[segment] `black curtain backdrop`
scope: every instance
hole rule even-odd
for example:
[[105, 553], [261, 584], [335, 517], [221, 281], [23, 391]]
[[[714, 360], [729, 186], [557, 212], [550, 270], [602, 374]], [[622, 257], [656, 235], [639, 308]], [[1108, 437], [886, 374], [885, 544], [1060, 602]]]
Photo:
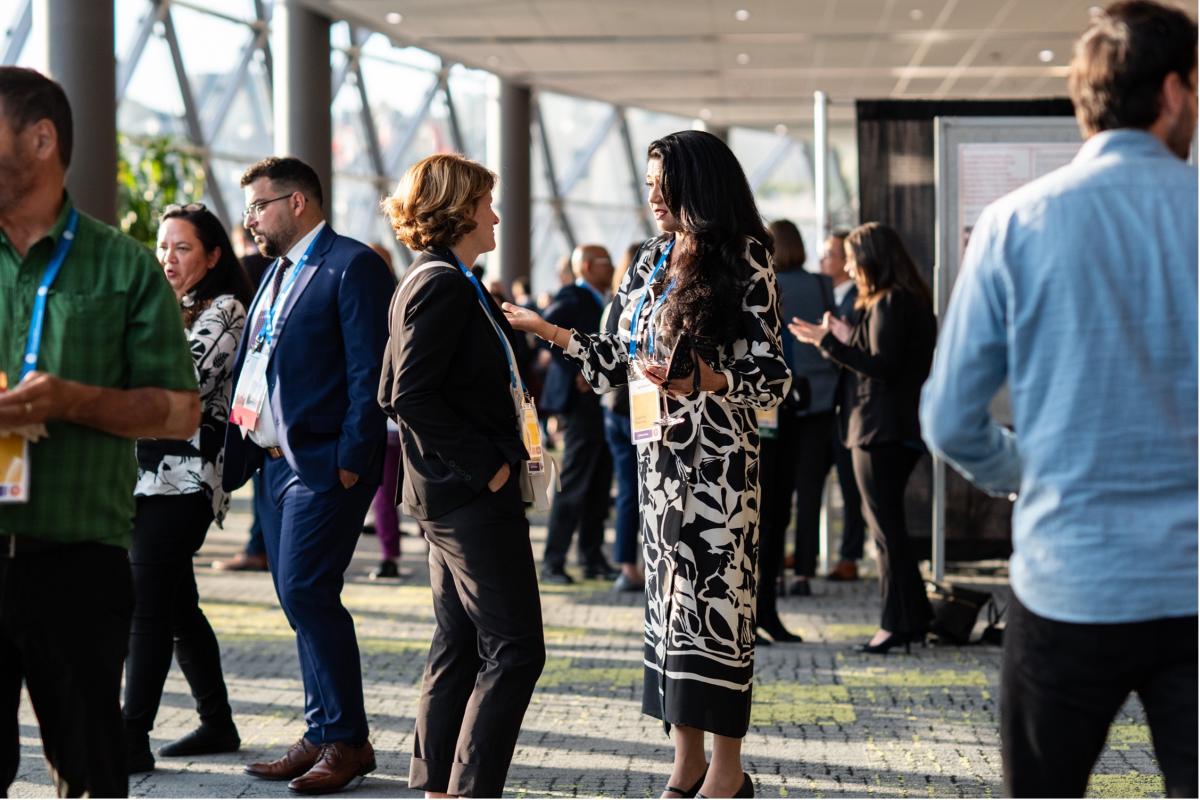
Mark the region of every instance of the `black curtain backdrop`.
[[[935, 247], [934, 124], [935, 117], [1005, 117], [1074, 116], [1069, 99], [1056, 99], [983, 101], [865, 100], [856, 102], [861, 222], [878, 221], [896, 228], [931, 288]], [[987, 496], [947, 468], [947, 560], [1006, 559], [1011, 552], [1011, 502]], [[909, 530], [922, 557], [929, 557], [931, 523], [931, 460], [926, 456], [914, 471], [906, 501]]]

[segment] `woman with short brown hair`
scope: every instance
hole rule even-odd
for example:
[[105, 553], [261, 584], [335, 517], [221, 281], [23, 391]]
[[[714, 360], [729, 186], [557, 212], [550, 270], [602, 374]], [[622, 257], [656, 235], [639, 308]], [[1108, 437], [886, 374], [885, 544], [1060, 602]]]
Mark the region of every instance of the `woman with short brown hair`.
[[521, 485], [528, 456], [519, 428], [525, 395], [514, 352], [515, 335], [499, 308], [468, 269], [478, 256], [495, 248], [494, 226], [500, 222], [491, 206], [495, 176], [479, 164], [457, 155], [434, 155], [413, 166], [383, 207], [400, 242], [420, 253], [394, 295], [390, 312], [390, 339], [384, 361], [379, 398], [382, 408], [399, 425], [404, 468], [398, 499], [403, 512], [417, 521], [427, 541], [436, 625], [421, 690], [408, 786], [433, 795], [500, 797], [523, 718], [545, 658], [540, 602]]

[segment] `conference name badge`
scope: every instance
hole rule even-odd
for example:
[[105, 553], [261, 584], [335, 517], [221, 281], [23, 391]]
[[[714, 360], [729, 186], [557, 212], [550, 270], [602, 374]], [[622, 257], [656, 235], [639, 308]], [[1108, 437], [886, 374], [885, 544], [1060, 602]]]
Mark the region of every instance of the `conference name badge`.
[[631, 425], [631, 440], [633, 444], [660, 441], [662, 437], [662, 429], [659, 423], [661, 401], [658, 387], [646, 377], [640, 377], [630, 381], [628, 385]]
[[250, 432], [255, 431], [264, 406], [267, 390], [266, 371], [270, 353], [253, 350], [247, 356], [239, 376], [229, 417], [230, 422], [239, 426], [244, 437]]
[[764, 438], [775, 438], [777, 434], [779, 426], [779, 417], [778, 406], [768, 409], [758, 409], [756, 412], [760, 436]]
[[0, 437], [0, 504], [27, 503], [29, 496], [29, 480], [30, 446], [29, 440], [18, 435], [11, 434]]

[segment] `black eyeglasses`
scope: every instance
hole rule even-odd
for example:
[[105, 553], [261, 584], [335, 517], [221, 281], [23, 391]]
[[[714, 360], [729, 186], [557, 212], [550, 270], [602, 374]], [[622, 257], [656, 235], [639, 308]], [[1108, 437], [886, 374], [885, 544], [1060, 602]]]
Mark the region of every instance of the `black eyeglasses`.
[[256, 219], [260, 218], [263, 210], [266, 205], [285, 199], [290, 198], [294, 192], [269, 199], [258, 201], [249, 205], [243, 212], [243, 220]]
[[202, 203], [190, 203], [185, 205], [177, 204], [171, 204], [165, 207], [161, 215], [162, 219], [185, 213], [194, 213], [207, 211], [207, 207]]

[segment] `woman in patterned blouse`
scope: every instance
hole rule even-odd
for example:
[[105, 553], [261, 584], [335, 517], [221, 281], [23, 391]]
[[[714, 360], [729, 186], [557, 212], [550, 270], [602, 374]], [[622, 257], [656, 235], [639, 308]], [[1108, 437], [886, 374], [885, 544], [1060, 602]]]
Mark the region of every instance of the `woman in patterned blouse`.
[[202, 406], [201, 426], [189, 440], [142, 439], [137, 442], [138, 476], [132, 546], [130, 552], [135, 594], [124, 699], [129, 772], [133, 773], [154, 770], [149, 740], [173, 651], [195, 699], [202, 723], [195, 732], [162, 748], [161, 756], [180, 756], [235, 751], [240, 745], [222, 674], [217, 640], [199, 605], [192, 560], [214, 518], [221, 525], [230, 501], [221, 488], [222, 452], [230, 392], [230, 371], [251, 297], [250, 284], [217, 217], [200, 204], [167, 207], [159, 223], [158, 254], [166, 278], [177, 295], [196, 370]]
[[[759, 439], [756, 411], [780, 404], [791, 382], [781, 346], [781, 325], [769, 237], [740, 164], [723, 141], [705, 132], [683, 131], [653, 142], [648, 150], [648, 201], [662, 235], [645, 243], [612, 302], [605, 330], [591, 336], [555, 327], [525, 309], [505, 304], [513, 328], [531, 331], [556, 345], [580, 365], [583, 376], [598, 392], [624, 386], [644, 375], [663, 394], [666, 413], [659, 435], [637, 444], [647, 602], [645, 626], [643, 712], [662, 720], [668, 731], [674, 726], [674, 767], [663, 796], [752, 797], [754, 784], [741, 768], [741, 744], [749, 726], [755, 638], [754, 622], [759, 513]], [[667, 381], [664, 368], [642, 364], [643, 354], [666, 351], [682, 332], [696, 338], [695, 357], [689, 377]], [[705, 732], [714, 734], [711, 764], [705, 757]]]

